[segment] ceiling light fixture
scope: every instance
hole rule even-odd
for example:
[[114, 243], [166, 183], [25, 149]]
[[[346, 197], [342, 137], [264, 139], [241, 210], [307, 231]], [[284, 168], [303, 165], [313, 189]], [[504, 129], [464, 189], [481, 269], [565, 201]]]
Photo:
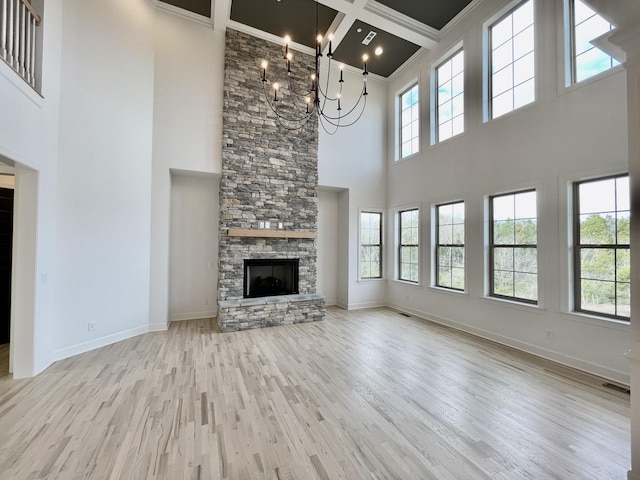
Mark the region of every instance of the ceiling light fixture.
[[367, 92], [368, 62], [368, 55], [363, 55], [363, 85], [358, 98], [349, 109], [343, 109], [343, 85], [345, 81], [343, 77], [343, 71], [344, 65], [339, 65], [340, 72], [337, 93], [333, 96], [329, 94], [329, 81], [331, 74], [333, 52], [332, 47], [332, 35], [328, 35], [328, 45], [326, 75], [323, 67], [321, 76], [322, 45], [323, 37], [318, 31], [318, 1], [316, 0], [316, 32], [315, 69], [311, 77], [311, 84], [308, 90], [301, 91], [292, 85], [292, 68], [293, 56], [290, 50], [291, 38], [287, 35], [284, 39], [284, 57], [286, 72], [286, 81], [271, 84], [274, 93], [269, 93], [267, 84], [271, 83], [267, 77], [268, 62], [264, 59], [261, 64], [262, 72], [261, 77], [266, 101], [275, 114], [279, 124], [289, 130], [299, 130], [309, 123], [311, 119], [317, 116], [318, 122], [327, 133], [331, 135], [336, 133], [339, 128], [353, 125], [360, 119], [366, 106]]

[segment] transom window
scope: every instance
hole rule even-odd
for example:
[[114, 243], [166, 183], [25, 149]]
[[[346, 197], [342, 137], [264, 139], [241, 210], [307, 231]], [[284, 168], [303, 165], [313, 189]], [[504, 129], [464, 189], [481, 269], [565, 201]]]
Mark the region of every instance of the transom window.
[[534, 5], [533, 0], [526, 0], [490, 27], [490, 43], [491, 73], [490, 77], [491, 105], [491, 118], [496, 118], [535, 101], [535, 56]]
[[436, 230], [437, 234], [436, 251], [436, 286], [458, 290], [465, 290], [465, 202], [456, 202], [451, 204], [437, 205], [436, 210]]
[[580, 82], [616, 66], [620, 63], [593, 45], [591, 41], [616, 28], [581, 0], [570, 0], [571, 32], [572, 71], [571, 78], [572, 83]]
[[364, 211], [360, 213], [360, 278], [365, 279], [382, 278], [382, 212], [366, 212]]
[[490, 231], [491, 280], [490, 295], [498, 297], [502, 297], [535, 304], [538, 298], [537, 251], [537, 218], [536, 191], [529, 191], [493, 196], [490, 200]]
[[400, 152], [401, 158], [405, 158], [419, 152], [420, 137], [419, 132], [419, 88], [417, 83], [400, 95]]
[[574, 226], [575, 310], [626, 320], [630, 319], [630, 200], [628, 175], [576, 183], [574, 187]]
[[461, 50], [441, 64], [436, 70], [437, 86], [437, 121], [438, 129], [437, 137], [438, 141], [442, 141], [464, 132], [464, 52]]
[[398, 254], [399, 260], [399, 279], [405, 281], [419, 283], [419, 212], [418, 208], [399, 212], [398, 226], [399, 232], [399, 250]]

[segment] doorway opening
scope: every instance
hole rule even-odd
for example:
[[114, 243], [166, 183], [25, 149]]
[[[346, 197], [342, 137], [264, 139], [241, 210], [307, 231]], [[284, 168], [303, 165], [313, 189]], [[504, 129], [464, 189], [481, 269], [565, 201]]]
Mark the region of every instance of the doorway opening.
[[15, 183], [13, 175], [7, 174], [0, 174], [0, 377], [4, 376], [9, 374], [11, 312], [12, 257], [13, 249], [13, 231], [14, 191]]

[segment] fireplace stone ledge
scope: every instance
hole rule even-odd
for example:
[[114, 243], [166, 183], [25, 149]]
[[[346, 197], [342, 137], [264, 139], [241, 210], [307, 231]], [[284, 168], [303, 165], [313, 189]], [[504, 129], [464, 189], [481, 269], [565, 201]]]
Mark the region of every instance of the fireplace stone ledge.
[[324, 319], [325, 313], [325, 297], [319, 294], [297, 294], [256, 298], [225, 300], [219, 301], [218, 318], [218, 323], [222, 332], [229, 332], [249, 329], [316, 321]]

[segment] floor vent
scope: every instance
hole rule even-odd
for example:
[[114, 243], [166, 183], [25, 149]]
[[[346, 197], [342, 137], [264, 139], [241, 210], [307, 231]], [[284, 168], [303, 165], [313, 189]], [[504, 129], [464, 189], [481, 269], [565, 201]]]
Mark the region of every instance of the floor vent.
[[610, 383], [604, 383], [603, 386], [610, 389], [623, 393], [628, 394], [630, 394], [630, 389], [629, 389], [625, 387]]
[[403, 312], [400, 312], [400, 315], [410, 318], [411, 318], [411, 315], [408, 314]]

